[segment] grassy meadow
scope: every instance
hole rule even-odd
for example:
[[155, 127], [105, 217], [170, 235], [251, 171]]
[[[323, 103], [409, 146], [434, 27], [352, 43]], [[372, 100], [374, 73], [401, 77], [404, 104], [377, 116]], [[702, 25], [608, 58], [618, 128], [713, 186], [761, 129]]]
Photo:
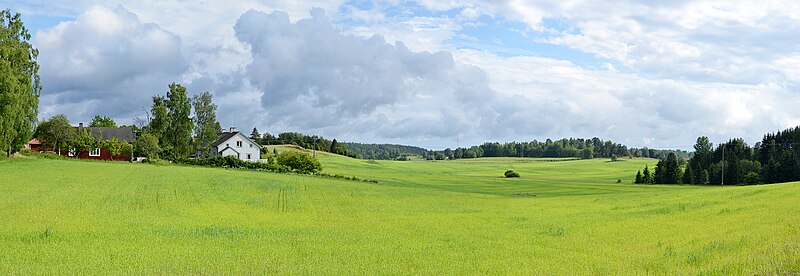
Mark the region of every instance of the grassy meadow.
[[[119, 273], [174, 274], [266, 273], [277, 274], [757, 274], [800, 274], [800, 183], [734, 187], [648, 186], [629, 184], [637, 170], [656, 161], [645, 159], [551, 161], [543, 159], [490, 158], [450, 161], [373, 161], [352, 159], [318, 152], [325, 172], [378, 180], [378, 184], [295, 175], [183, 166], [24, 158], [0, 159], [0, 274], [115, 274]], [[502, 178], [505, 169], [513, 169], [523, 176], [517, 179]], [[278, 151], [294, 149], [279, 146]]]

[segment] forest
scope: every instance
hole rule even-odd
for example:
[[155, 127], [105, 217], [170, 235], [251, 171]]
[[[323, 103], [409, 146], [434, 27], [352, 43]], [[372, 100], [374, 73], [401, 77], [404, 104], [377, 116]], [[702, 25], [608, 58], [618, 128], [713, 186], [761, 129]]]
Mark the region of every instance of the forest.
[[573, 138], [566, 138], [553, 141], [549, 139], [543, 142], [535, 140], [528, 142], [510, 142], [506, 143], [488, 142], [481, 145], [467, 148], [446, 149], [442, 151], [428, 151], [423, 157], [427, 159], [451, 159], [493, 157], [519, 157], [542, 158], [579, 158], [583, 159], [621, 157], [623, 156], [636, 157], [663, 158], [672, 153], [677, 156], [686, 157], [691, 156], [688, 152], [679, 150], [643, 149], [629, 148], [621, 144], [595, 137], [591, 139]]
[[741, 138], [731, 139], [714, 147], [707, 137], [699, 137], [694, 146], [694, 156], [684, 165], [680, 164], [678, 158], [668, 156], [660, 160], [652, 174], [648, 167], [637, 173], [636, 183], [645, 184], [680, 184], [743, 185], [764, 184], [796, 181], [800, 180], [800, 152], [797, 148], [800, 143], [800, 126], [764, 135], [762, 140], [751, 147]]

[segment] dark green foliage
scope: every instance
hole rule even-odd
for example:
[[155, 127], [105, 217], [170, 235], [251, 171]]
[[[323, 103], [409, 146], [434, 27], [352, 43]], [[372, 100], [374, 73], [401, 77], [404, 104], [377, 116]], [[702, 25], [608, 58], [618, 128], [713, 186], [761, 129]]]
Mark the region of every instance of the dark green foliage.
[[634, 182], [636, 184], [643, 184], [643, 177], [641, 171], [637, 171], [637, 173]]
[[166, 144], [161, 143], [162, 137], [168, 127], [169, 123], [167, 112], [166, 99], [161, 96], [153, 96], [152, 98], [153, 104], [150, 111], [150, 121], [146, 129], [149, 133], [155, 136], [160, 142], [160, 146], [165, 146]]
[[507, 170], [506, 172], [505, 170], [504, 176], [507, 178], [515, 178], [520, 177], [520, 174], [512, 170]]
[[669, 153], [666, 159], [659, 161], [656, 168], [655, 183], [658, 184], [680, 184], [680, 167], [679, 167], [676, 155], [673, 153]]
[[211, 167], [234, 168], [239, 169], [258, 170], [275, 172], [284, 173], [293, 171], [293, 169], [283, 165], [271, 163], [252, 162], [241, 160], [233, 156], [217, 157], [211, 158], [189, 159], [179, 159], [175, 160], [176, 163]]
[[67, 149], [71, 140], [75, 138], [76, 134], [68, 119], [65, 115], [61, 114], [52, 117], [49, 119], [40, 123], [37, 127], [34, 136], [38, 138], [43, 145], [45, 150], [52, 150], [60, 154], [62, 149]]
[[755, 185], [760, 183], [760, 177], [758, 173], [754, 172], [749, 172], [744, 178], [744, 184], [749, 185]]
[[259, 142], [261, 138], [261, 135], [257, 129], [257, 128], [254, 127], [249, 137], [250, 139], [254, 141]]
[[[629, 149], [625, 146], [611, 141], [604, 141], [596, 137], [591, 139], [578, 139], [574, 138], [562, 139], [554, 141], [548, 139], [544, 142], [540, 142], [535, 140], [530, 142], [512, 142], [503, 144], [495, 142], [485, 143], [479, 146], [475, 146], [468, 148], [458, 148], [452, 152], [452, 157], [457, 159], [462, 158], [501, 157], [522, 157], [543, 158], [541, 157], [563, 158], [572, 157], [585, 159], [596, 158], [611, 158], [612, 154], [618, 157], [631, 155], [655, 158], [665, 158], [670, 151], [680, 157], [688, 157], [688, 153], [684, 151], [673, 150]], [[427, 155], [433, 155], [432, 151]], [[451, 156], [444, 152], [442, 152], [447, 156]], [[643, 151], [648, 153], [643, 155]]]
[[145, 132], [135, 138], [137, 139], [134, 142], [134, 147], [138, 153], [145, 157], [149, 159], [158, 159], [161, 149], [158, 143], [158, 139], [153, 135], [147, 132]]
[[89, 125], [89, 127], [116, 127], [116, 123], [115, 122], [112, 118], [105, 116], [96, 115], [92, 120]]
[[189, 98], [185, 87], [181, 86], [180, 84], [172, 83], [169, 87], [166, 97], [167, 116], [168, 120], [168, 126], [162, 138], [162, 144], [166, 144], [172, 147], [172, 153], [170, 158], [186, 158], [192, 151], [192, 137], [193, 123], [190, 117], [191, 113], [191, 102]]
[[616, 154], [612, 154], [610, 158], [610, 161], [613, 162], [617, 162], [618, 160], [618, 158]]
[[593, 148], [589, 147], [581, 150], [581, 159], [590, 159], [594, 158]]
[[213, 95], [207, 91], [193, 97], [192, 104], [194, 108], [194, 148], [199, 153], [199, 157], [206, 157], [210, 152], [211, 144], [217, 139], [217, 135], [220, 130], [219, 123], [216, 118], [216, 112], [217, 106], [212, 100]]
[[643, 171], [642, 180], [641, 184], [652, 184], [654, 183], [654, 179], [653, 176], [650, 171], [648, 166], [646, 164], [646, 166]]
[[337, 142], [337, 145], [333, 147], [330, 145], [334, 142], [316, 135], [312, 136], [305, 135], [301, 133], [291, 132], [284, 132], [286, 133], [281, 133], [276, 137], [268, 133], [263, 134], [260, 140], [255, 140], [262, 145], [279, 145], [290, 144], [299, 146], [303, 148], [329, 152], [354, 158], [358, 158], [358, 155], [350, 151]]
[[403, 155], [413, 155], [422, 156], [423, 158], [427, 157], [427, 150], [419, 147], [402, 145], [384, 144], [372, 144], [350, 143], [339, 143], [349, 151], [354, 153], [363, 159], [386, 160], [394, 160]]
[[696, 184], [706, 185], [710, 183], [710, 179], [708, 170], [704, 170], [706, 169], [702, 170], [695, 182], [696, 182]]
[[291, 151], [287, 151], [279, 154], [275, 158], [278, 165], [284, 166], [290, 168], [295, 172], [299, 173], [310, 174], [316, 173], [322, 170], [321, 164], [319, 162], [316, 158], [310, 155], [298, 152]]
[[38, 74], [39, 66], [37, 60], [39, 52], [30, 42], [31, 36], [23, 23], [21, 13], [12, 13], [9, 9], [0, 11], [0, 148], [9, 156], [15, 151], [21, 148], [31, 137], [37, 120], [39, 97], [42, 88]]
[[686, 168], [683, 174], [682, 180], [681, 183], [688, 184], [694, 184], [695, 182], [695, 175], [693, 171], [691, 166], [686, 166]]

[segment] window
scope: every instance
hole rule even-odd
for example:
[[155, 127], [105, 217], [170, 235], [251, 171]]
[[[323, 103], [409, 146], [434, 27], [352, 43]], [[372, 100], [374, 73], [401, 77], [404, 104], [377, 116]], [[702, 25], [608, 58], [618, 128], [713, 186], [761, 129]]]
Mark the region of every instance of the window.
[[241, 148], [242, 146], [242, 141], [237, 141], [236, 144], [236, 146]]
[[93, 157], [97, 157], [100, 156], [100, 148], [95, 148], [94, 150], [90, 151], [89, 156]]
[[251, 154], [249, 153], [248, 152], [247, 157], [248, 160], [251, 159]]
[[76, 149], [75, 148], [71, 148], [70, 150], [69, 148], [68, 155], [70, 157], [74, 157], [76, 153]]

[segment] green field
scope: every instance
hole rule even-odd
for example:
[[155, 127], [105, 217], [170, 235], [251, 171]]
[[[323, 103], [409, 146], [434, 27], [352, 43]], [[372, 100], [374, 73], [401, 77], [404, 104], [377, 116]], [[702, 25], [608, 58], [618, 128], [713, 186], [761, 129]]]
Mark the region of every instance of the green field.
[[[800, 274], [800, 183], [737, 187], [647, 186], [629, 184], [635, 171], [656, 161], [634, 158], [612, 163], [602, 159], [552, 162], [539, 159], [492, 158], [451, 161], [366, 161], [318, 153], [326, 173], [378, 180], [378, 184], [305, 176], [182, 166], [20, 158], [0, 161], [0, 274], [174, 274], [266, 273], [277, 274], [760, 274]], [[505, 169], [514, 169], [523, 176], [518, 179], [501, 178]]]

